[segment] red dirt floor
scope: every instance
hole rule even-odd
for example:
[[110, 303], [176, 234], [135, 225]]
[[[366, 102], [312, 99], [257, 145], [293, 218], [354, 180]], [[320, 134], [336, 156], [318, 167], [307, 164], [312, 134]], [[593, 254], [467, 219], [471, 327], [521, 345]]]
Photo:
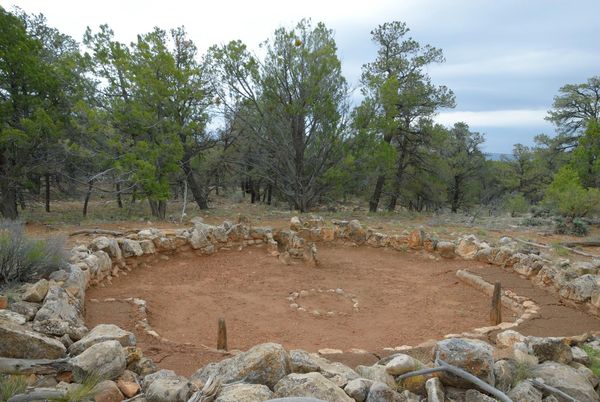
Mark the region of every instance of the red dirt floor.
[[[559, 305], [557, 297], [531, 286], [529, 281], [499, 268], [480, 263], [460, 260], [435, 260], [429, 254], [337, 245], [319, 245], [320, 266], [315, 267], [299, 262], [288, 267], [267, 254], [263, 247], [252, 247], [239, 251], [221, 251], [211, 256], [178, 255], [113, 279], [111, 286], [90, 288], [87, 293], [86, 322], [90, 328], [100, 323], [113, 323], [136, 333], [139, 347], [162, 368], [172, 369], [183, 375], [189, 375], [206, 364], [228, 356], [208, 349], [216, 346], [218, 318], [225, 317], [227, 325], [229, 348], [243, 350], [262, 342], [278, 342], [288, 349], [300, 348], [313, 352], [323, 348], [347, 349], [356, 348], [370, 351], [364, 354], [347, 353], [327, 356], [350, 365], [374, 363], [378, 357], [388, 354], [381, 349], [407, 344], [413, 345], [451, 333], [461, 332], [488, 324], [490, 298], [460, 282], [455, 275], [456, 270], [466, 268], [483, 276], [490, 282], [501, 281], [504, 287], [535, 300], [541, 305], [542, 318], [534, 320], [517, 329], [522, 333], [536, 335], [572, 335], [592, 330], [600, 330], [600, 321], [574, 309]], [[149, 325], [170, 342], [160, 342], [135, 328], [137, 313], [131, 304], [119, 300], [135, 296], [147, 301]], [[297, 303], [308, 308], [307, 312], [293, 311], [287, 298], [293, 291], [339, 288], [356, 296], [360, 311], [354, 312], [349, 298], [323, 293], [299, 298]], [[314, 317], [310, 312], [314, 308], [324, 311], [334, 310], [347, 315]], [[504, 310], [504, 321], [513, 321], [514, 313]], [[105, 298], [117, 299], [106, 303]]]

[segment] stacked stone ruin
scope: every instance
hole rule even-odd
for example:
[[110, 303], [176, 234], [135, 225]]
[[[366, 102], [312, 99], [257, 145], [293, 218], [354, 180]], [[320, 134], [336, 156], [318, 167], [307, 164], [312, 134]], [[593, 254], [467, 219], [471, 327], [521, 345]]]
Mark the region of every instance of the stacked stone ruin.
[[[555, 261], [525, 249], [511, 238], [502, 238], [498, 245], [491, 245], [470, 235], [450, 241], [438, 239], [421, 229], [390, 236], [367, 228], [358, 221], [333, 221], [329, 226], [320, 218], [301, 219], [294, 216], [287, 230], [251, 226], [244, 218], [214, 226], [195, 219], [191, 228], [179, 230], [147, 229], [120, 237], [99, 236], [72, 249], [68, 268], [55, 271], [48, 278], [25, 286], [8, 301], [0, 297], [0, 372], [36, 373], [36, 387], [67, 392], [93, 373], [105, 379], [97, 387], [96, 400], [186, 401], [200, 390], [211, 377], [222, 384], [215, 401], [264, 401], [276, 397], [299, 396], [331, 401], [418, 401], [425, 397], [430, 401], [456, 400], [473, 401], [491, 400], [472, 385], [450, 375], [422, 376], [399, 382], [397, 377], [423, 367], [423, 363], [411, 356], [411, 351], [428, 349], [430, 356], [440, 356], [447, 362], [463, 369], [504, 392], [514, 401], [555, 401], [557, 395], [539, 386], [539, 380], [580, 401], [598, 401], [598, 379], [587, 366], [591, 363], [589, 355], [581, 349], [600, 351], [600, 339], [593, 334], [567, 338], [546, 338], [524, 337], [514, 330], [522, 323], [539, 315], [539, 309], [534, 301], [505, 290], [501, 302], [519, 315], [515, 321], [476, 329], [460, 334], [449, 334], [439, 342], [412, 346], [389, 345], [391, 355], [372, 366], [349, 367], [327, 360], [326, 355], [286, 349], [275, 343], [263, 344], [224, 360], [201, 368], [189, 379], [168, 370], [161, 370], [137, 348], [135, 336], [114, 325], [103, 324], [89, 330], [84, 323], [85, 293], [90, 286], [110, 286], [111, 280], [125, 272], [150, 265], [175, 254], [208, 255], [223, 250], [259, 246], [285, 264], [293, 263], [294, 259], [307, 261], [310, 269], [318, 269], [318, 244], [330, 242], [398, 250], [423, 250], [443, 258], [459, 258], [489, 263], [531, 279], [535, 285], [556, 291], [562, 300], [595, 315], [600, 312], [599, 261], [572, 264], [567, 260]], [[460, 279], [489, 295], [494, 287], [472, 273], [463, 270], [456, 272]], [[495, 347], [478, 339], [500, 329]], [[139, 327], [151, 336], [160, 337], [142, 317]], [[511, 350], [511, 358], [494, 359], [496, 348]], [[131, 298], [131, 302], [145, 315], [144, 300]], [[527, 368], [528, 378], [520, 378], [523, 367]]]

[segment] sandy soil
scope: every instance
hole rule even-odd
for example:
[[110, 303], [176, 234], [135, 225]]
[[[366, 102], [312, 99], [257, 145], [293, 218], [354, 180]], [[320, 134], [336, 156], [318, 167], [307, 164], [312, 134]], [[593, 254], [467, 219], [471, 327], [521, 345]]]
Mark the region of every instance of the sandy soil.
[[[222, 251], [211, 257], [194, 257], [178, 256], [146, 268], [139, 268], [125, 276], [115, 279], [110, 287], [89, 289], [87, 299], [94, 299], [138, 297], [147, 300], [150, 323], [161, 336], [173, 341], [174, 345], [161, 344], [135, 331], [146, 354], [158, 360], [162, 366], [188, 375], [204, 364], [221, 358], [221, 354], [209, 353], [200, 345], [215, 347], [218, 317], [224, 317], [227, 321], [229, 348], [244, 350], [258, 343], [271, 341], [280, 343], [289, 349], [298, 348], [313, 351], [323, 348], [349, 349], [358, 348], [370, 351], [406, 344], [413, 345], [426, 340], [488, 324], [489, 301], [482, 294], [458, 281], [454, 273], [457, 269], [481, 267], [479, 263], [457, 260], [438, 262], [418, 254], [379, 249], [323, 246], [319, 247], [320, 266], [316, 268], [302, 263], [286, 266], [266, 254], [263, 248], [250, 248], [243, 251]], [[134, 331], [135, 313], [127, 302], [88, 302], [86, 320], [90, 328], [99, 323], [114, 323]], [[309, 312], [293, 311], [286, 297], [293, 291], [338, 288], [355, 295], [359, 302], [359, 312], [354, 311], [350, 298], [324, 293], [299, 298], [297, 302], [307, 308]], [[332, 317], [324, 316], [316, 317], [309, 313], [314, 310], [342, 312]], [[503, 315], [510, 320], [513, 314], [506, 310]]]

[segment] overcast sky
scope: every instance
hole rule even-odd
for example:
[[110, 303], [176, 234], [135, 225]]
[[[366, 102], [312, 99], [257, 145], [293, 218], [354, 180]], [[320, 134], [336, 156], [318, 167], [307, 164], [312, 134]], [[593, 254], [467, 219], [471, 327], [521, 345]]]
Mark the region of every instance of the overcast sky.
[[291, 26], [305, 16], [324, 23], [334, 30], [346, 77], [357, 88], [361, 65], [373, 59], [377, 50], [371, 42], [369, 32], [377, 25], [387, 21], [398, 20], [406, 22], [414, 39], [443, 49], [447, 63], [428, 69], [435, 83], [446, 85], [456, 93], [457, 107], [451, 111], [442, 111], [437, 118], [439, 122], [450, 125], [457, 121], [466, 121], [473, 129], [486, 135], [485, 151], [510, 153], [514, 143], [532, 144], [534, 135], [541, 133], [554, 134], [553, 127], [543, 120], [558, 90], [563, 84], [584, 82], [589, 77], [600, 74], [600, 0], [594, 0], [369, 0], [304, 0], [295, 2], [270, 0], [219, 0], [203, 1], [113, 0], [93, 1], [71, 0], [0, 0], [0, 5], [10, 9], [14, 4], [29, 13], [44, 13], [51, 25], [81, 41], [86, 26], [94, 28], [107, 22], [114, 30], [118, 40], [129, 43], [135, 39], [137, 34], [150, 31], [155, 25], [166, 29], [183, 25], [202, 52], [212, 45], [240, 38], [253, 49], [280, 25]]

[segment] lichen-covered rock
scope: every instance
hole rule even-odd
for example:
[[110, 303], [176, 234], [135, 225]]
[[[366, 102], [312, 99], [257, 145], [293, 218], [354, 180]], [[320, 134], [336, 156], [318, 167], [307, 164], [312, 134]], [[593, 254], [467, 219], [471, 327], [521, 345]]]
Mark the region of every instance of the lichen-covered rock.
[[144, 393], [148, 402], [187, 402], [194, 390], [193, 385], [184, 377], [176, 375], [173, 371], [167, 370], [162, 370], [148, 376], [144, 380]]
[[144, 254], [144, 255], [148, 255], [155, 254], [156, 252], [156, 248], [152, 240], [146, 239], [144, 240], [139, 241], [140, 247], [141, 247]]
[[591, 299], [593, 293], [599, 289], [598, 282], [598, 277], [594, 275], [586, 274], [568, 283], [560, 289], [559, 293], [561, 297], [578, 302], [585, 302]]
[[360, 377], [355, 371], [341, 363], [337, 362], [332, 362], [316, 354], [310, 354], [313, 360], [319, 367], [319, 372], [325, 377], [339, 387], [343, 388], [349, 381]]
[[93, 345], [102, 342], [110, 340], [116, 340], [124, 347], [131, 346], [135, 346], [136, 342], [135, 336], [130, 332], [124, 330], [113, 324], [99, 324], [81, 339], [69, 347], [69, 353], [72, 355], [78, 355]]
[[349, 396], [357, 402], [364, 402], [368, 396], [369, 390], [374, 381], [366, 379], [361, 378], [357, 378], [348, 382], [344, 388], [344, 390], [348, 396]]
[[566, 365], [551, 361], [543, 363], [532, 369], [532, 373], [535, 378], [541, 378], [546, 384], [557, 388], [574, 398], [582, 402], [598, 402], [600, 399], [589, 381], [575, 369]]
[[291, 367], [289, 355], [281, 345], [274, 343], [264, 343], [256, 346], [245, 352], [228, 359], [223, 360], [217, 363], [211, 363], [199, 370], [192, 376], [192, 380], [200, 381], [204, 383], [212, 376], [218, 377], [224, 382], [231, 382], [241, 380], [247, 383], [263, 384], [271, 388], [282, 378], [291, 372]]
[[577, 346], [572, 346], [571, 349], [573, 360], [573, 361], [581, 364], [588, 365], [590, 362], [590, 358], [588, 354], [581, 348]]
[[16, 312], [10, 310], [4, 309], [0, 309], [0, 321], [8, 321], [14, 324], [18, 325], [22, 325], [26, 323], [28, 321], [26, 317]]
[[476, 390], [477, 389], [470, 389], [466, 391], [465, 396], [464, 402], [496, 402], [496, 399], [493, 398]]
[[0, 356], [11, 358], [36, 359], [57, 359], [65, 356], [66, 352], [66, 348], [61, 342], [56, 339], [48, 337], [6, 320], [0, 320]]
[[49, 283], [46, 279], [42, 279], [29, 286], [23, 295], [22, 300], [29, 302], [39, 303], [43, 301], [49, 289]]
[[360, 377], [368, 379], [374, 382], [380, 382], [384, 383], [394, 390], [397, 388], [396, 382], [393, 376], [388, 373], [386, 366], [376, 364], [372, 366], [366, 366], [360, 365], [355, 368], [355, 370]]
[[340, 388], [319, 373], [311, 373], [301, 374], [293, 373], [282, 378], [274, 387], [275, 397], [310, 397], [320, 399], [327, 401], [346, 402], [354, 401]]
[[320, 370], [319, 366], [313, 357], [307, 352], [303, 350], [291, 350], [289, 352], [291, 367], [291, 371], [294, 373], [299, 373], [301, 374], [311, 372], [317, 372]]
[[441, 257], [446, 258], [453, 258], [456, 256], [455, 253], [455, 244], [451, 242], [445, 241], [441, 241], [437, 243], [437, 248], [436, 248]]
[[113, 238], [109, 238], [104, 236], [100, 236], [93, 239], [90, 243], [90, 248], [94, 251], [103, 251], [107, 253], [111, 258], [118, 259], [122, 259], [122, 253], [117, 241]]
[[547, 361], [553, 361], [565, 364], [570, 363], [573, 359], [572, 351], [569, 345], [561, 338], [545, 337], [547, 338], [532, 337], [528, 337], [528, 345], [533, 355], [538, 358], [540, 363]]
[[405, 354], [399, 354], [395, 356], [385, 365], [387, 373], [391, 375], [396, 376], [404, 374], [408, 372], [417, 370], [421, 367], [421, 363], [417, 360], [410, 356]]
[[533, 385], [530, 381], [521, 381], [513, 388], [509, 391], [508, 395], [512, 400], [514, 402], [542, 402], [542, 392], [537, 389]]
[[506, 330], [501, 332], [496, 335], [496, 344], [507, 347], [512, 347], [515, 343], [524, 342], [526, 337], [516, 331], [512, 330]]
[[[456, 366], [476, 376], [482, 380], [493, 386], [495, 382], [494, 373], [493, 347], [485, 342], [477, 340], [462, 338], [452, 338], [437, 342], [434, 350], [434, 354], [439, 354], [439, 358], [448, 363]], [[441, 373], [440, 378], [444, 384], [466, 388], [472, 387], [470, 383], [453, 375], [446, 373]]]
[[460, 240], [459, 244], [456, 248], [455, 253], [459, 256], [464, 259], [470, 260], [475, 258], [475, 256], [480, 248], [478, 244], [477, 240], [474, 235], [470, 235]]
[[260, 384], [252, 384], [238, 383], [240, 384], [225, 385], [214, 402], [261, 402], [269, 400], [273, 397], [273, 393], [267, 386]]
[[367, 240], [367, 231], [358, 220], [353, 220], [348, 223], [346, 228], [347, 232], [346, 233], [347, 238], [358, 245], [364, 244]]
[[20, 314], [26, 317], [27, 321], [31, 321], [35, 316], [35, 315], [41, 306], [40, 304], [23, 301], [18, 301], [10, 304], [10, 310]]
[[116, 379], [123, 373], [126, 367], [126, 355], [124, 349], [118, 341], [110, 340], [93, 345], [77, 356], [69, 360], [73, 366], [73, 376], [76, 381], [81, 382], [87, 375], [94, 374], [105, 379]]
[[[83, 316], [82, 312], [83, 308], [81, 301], [61, 287], [57, 286], [51, 286], [43, 304], [36, 314], [34, 319], [34, 323], [41, 323], [45, 322], [56, 323], [56, 326], [48, 326], [48, 328], [54, 327], [57, 331], [47, 333], [57, 336], [61, 336], [69, 332], [68, 327], [84, 328]], [[62, 321], [66, 325], [58, 325]]]
[[499, 360], [494, 363], [495, 386], [499, 389], [504, 392], [508, 392], [511, 388], [515, 378], [517, 374], [517, 364], [515, 360], [507, 359]]

